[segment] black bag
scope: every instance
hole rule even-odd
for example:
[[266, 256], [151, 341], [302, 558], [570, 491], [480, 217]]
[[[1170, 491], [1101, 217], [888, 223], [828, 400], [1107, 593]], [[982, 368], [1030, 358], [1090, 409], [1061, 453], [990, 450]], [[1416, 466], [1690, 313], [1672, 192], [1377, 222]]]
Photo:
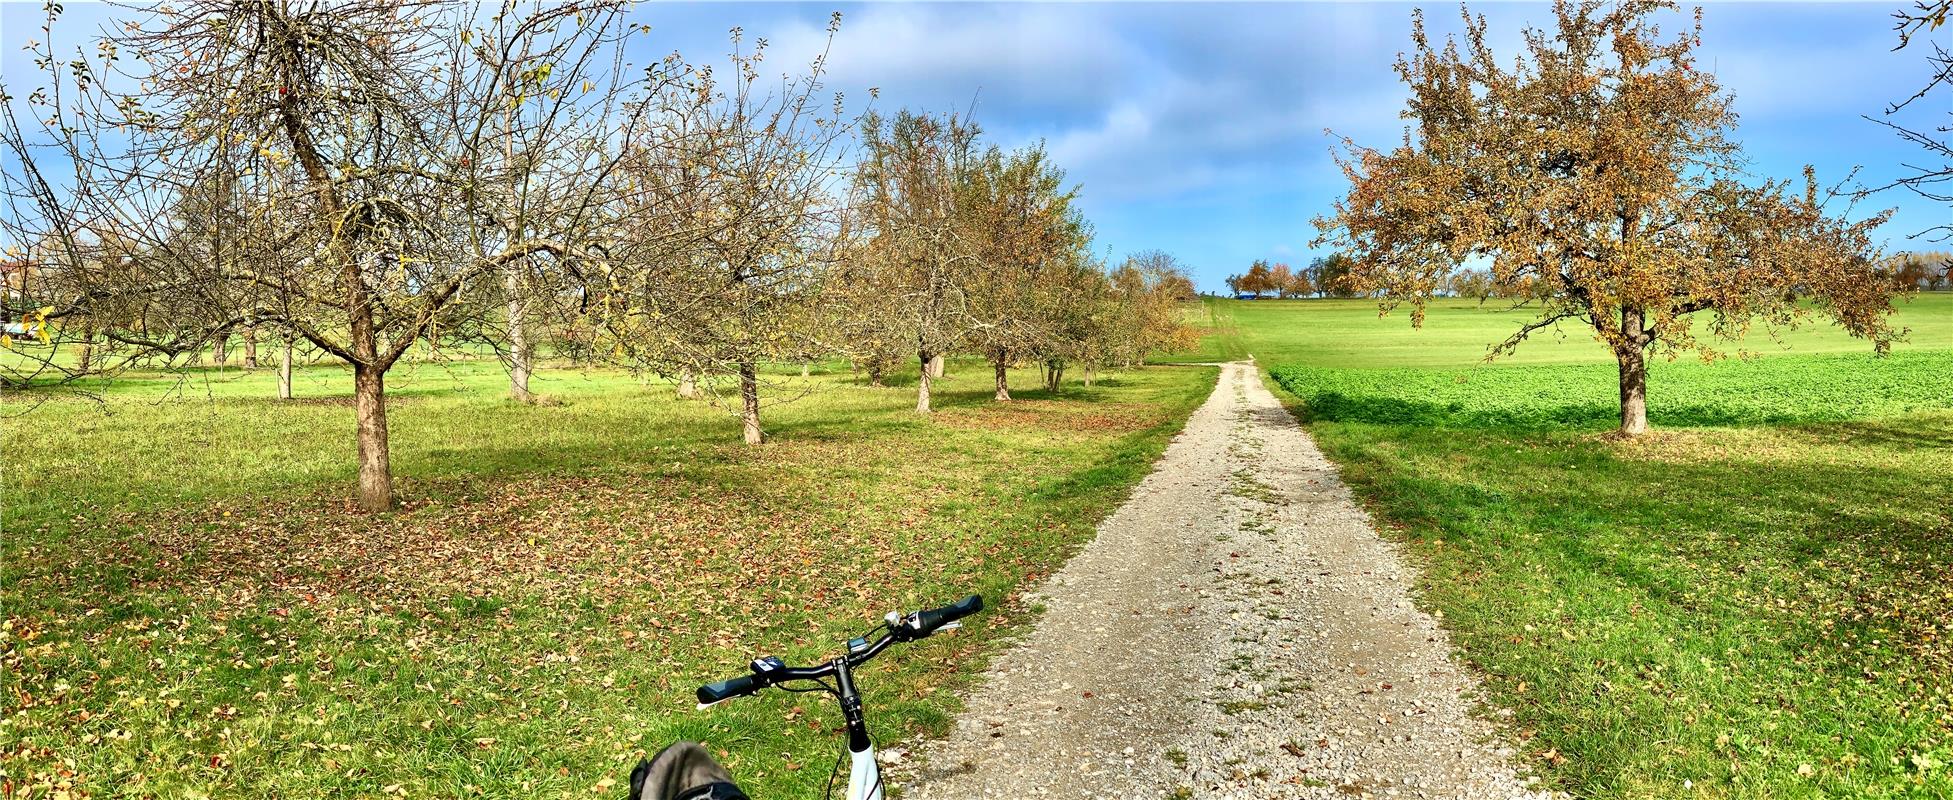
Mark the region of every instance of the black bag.
[[641, 761], [631, 773], [629, 800], [751, 800], [732, 781], [732, 777], [716, 762], [704, 748], [693, 742], [678, 742], [663, 749], [648, 761]]

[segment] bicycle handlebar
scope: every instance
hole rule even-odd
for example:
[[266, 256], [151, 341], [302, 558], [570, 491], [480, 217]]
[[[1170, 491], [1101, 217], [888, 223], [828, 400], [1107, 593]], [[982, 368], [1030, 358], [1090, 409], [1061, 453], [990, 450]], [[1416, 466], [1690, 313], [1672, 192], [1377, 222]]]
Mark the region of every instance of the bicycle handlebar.
[[747, 675], [702, 685], [697, 690], [696, 695], [700, 705], [709, 705], [733, 698], [755, 694], [763, 687], [757, 678]]
[[928, 637], [945, 625], [983, 610], [983, 602], [980, 595], [971, 595], [955, 603], [937, 608], [916, 612], [908, 616], [901, 625], [896, 627], [894, 633], [899, 641], [913, 641]]
[[836, 661], [846, 661], [849, 666], [858, 665], [877, 655], [893, 642], [911, 642], [926, 638], [949, 624], [982, 610], [984, 606], [981, 595], [972, 595], [954, 603], [934, 609], [913, 612], [896, 620], [896, 614], [889, 615], [891, 620], [882, 639], [817, 667], [788, 667], [771, 657], [755, 660], [750, 674], [701, 685], [695, 692], [701, 707], [736, 698], [751, 695], [783, 681], [819, 679], [834, 674]]

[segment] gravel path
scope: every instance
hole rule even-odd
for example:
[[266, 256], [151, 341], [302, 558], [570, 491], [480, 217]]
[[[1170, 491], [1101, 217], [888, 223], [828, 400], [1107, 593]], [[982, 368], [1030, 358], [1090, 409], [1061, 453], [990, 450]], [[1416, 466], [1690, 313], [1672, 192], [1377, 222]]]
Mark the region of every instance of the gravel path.
[[909, 798], [1179, 798], [1400, 797], [1487, 798], [1545, 797], [1515, 775], [1511, 748], [1497, 744], [1496, 728], [1471, 714], [1474, 680], [1450, 660], [1447, 635], [1408, 599], [1413, 574], [1378, 536], [1311, 439], [1263, 386], [1252, 363], [1224, 364], [1217, 388], [1128, 501], [1103, 523], [1095, 540], [1025, 601], [1046, 607], [1038, 627], [997, 659], [948, 740], [930, 743], [890, 772]]

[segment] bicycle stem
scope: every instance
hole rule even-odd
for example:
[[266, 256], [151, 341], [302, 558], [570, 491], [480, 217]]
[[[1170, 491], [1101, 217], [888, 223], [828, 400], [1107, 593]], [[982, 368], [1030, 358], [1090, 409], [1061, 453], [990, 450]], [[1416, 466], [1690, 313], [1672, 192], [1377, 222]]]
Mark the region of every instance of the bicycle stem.
[[849, 736], [849, 748], [851, 752], [860, 753], [873, 746], [866, 728], [862, 702], [852, 679], [852, 669], [849, 658], [845, 657], [835, 660], [835, 675], [839, 697], [839, 702], [843, 712]]

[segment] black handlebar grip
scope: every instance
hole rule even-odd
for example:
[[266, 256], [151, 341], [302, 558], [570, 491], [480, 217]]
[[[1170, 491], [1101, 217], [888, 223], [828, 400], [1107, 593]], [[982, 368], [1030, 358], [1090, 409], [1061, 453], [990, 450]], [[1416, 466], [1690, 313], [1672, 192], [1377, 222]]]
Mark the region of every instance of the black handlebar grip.
[[971, 595], [958, 602], [939, 608], [921, 611], [916, 614], [916, 632], [918, 637], [925, 637], [930, 635], [943, 625], [981, 611], [984, 607], [981, 595]]
[[753, 694], [764, 688], [754, 676], [742, 676], [700, 686], [697, 690], [696, 695], [699, 702], [707, 705], [734, 698]]

